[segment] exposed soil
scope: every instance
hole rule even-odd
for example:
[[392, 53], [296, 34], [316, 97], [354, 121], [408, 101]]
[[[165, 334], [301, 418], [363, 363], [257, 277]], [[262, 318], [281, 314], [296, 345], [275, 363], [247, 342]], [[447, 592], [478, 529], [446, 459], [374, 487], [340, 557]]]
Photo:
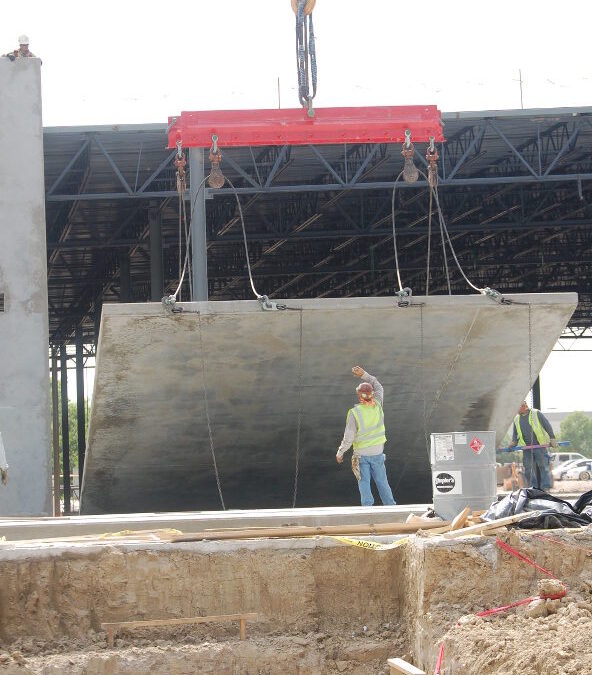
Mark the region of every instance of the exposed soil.
[[[219, 673], [244, 675], [350, 673], [388, 673], [387, 658], [399, 656], [432, 673], [441, 641], [445, 641], [444, 675], [592, 675], [592, 529], [539, 533], [515, 530], [498, 536], [559, 578], [567, 586], [567, 596], [560, 600], [544, 600], [487, 618], [477, 618], [474, 613], [543, 593], [552, 594], [564, 587], [498, 547], [495, 537], [476, 536], [453, 540], [419, 534], [406, 545], [385, 552], [340, 545], [327, 538], [290, 540], [153, 545], [68, 547], [0, 552], [0, 673], [100, 675]], [[259, 612], [259, 621], [247, 625], [247, 640], [239, 641], [237, 624], [205, 624], [122, 633], [113, 648], [107, 648], [100, 622], [248, 612]]]
[[221, 675], [270, 675], [274, 673], [292, 673], [302, 675], [345, 673], [364, 675], [368, 673], [388, 673], [387, 658], [404, 652], [404, 639], [391, 629], [385, 627], [376, 631], [368, 630], [360, 635], [334, 637], [323, 633], [286, 636], [272, 634], [250, 638], [245, 641], [209, 635], [196, 639], [196, 635], [178, 633], [174, 636], [153, 633], [145, 638], [124, 638], [117, 641], [114, 649], [106, 648], [104, 635], [89, 635], [87, 640], [65, 641], [61, 644], [43, 644], [38, 641], [20, 641], [12, 645], [9, 652], [0, 652], [0, 671], [9, 675], [44, 675], [64, 673], [75, 675], [138, 675], [146, 673], [180, 675], [199, 673]]
[[592, 598], [589, 585], [582, 587], [578, 593], [570, 593], [565, 599], [536, 602], [525, 608], [502, 615], [481, 618], [473, 615], [453, 628], [444, 636], [446, 673], [490, 675], [494, 674], [515, 675], [589, 675], [592, 671]]

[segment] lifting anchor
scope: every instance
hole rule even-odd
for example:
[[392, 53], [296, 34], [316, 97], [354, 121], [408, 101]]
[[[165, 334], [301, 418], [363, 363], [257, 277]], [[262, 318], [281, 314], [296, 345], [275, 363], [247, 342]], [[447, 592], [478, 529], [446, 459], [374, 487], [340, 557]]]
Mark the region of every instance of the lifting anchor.
[[225, 182], [225, 178], [220, 168], [220, 164], [222, 160], [222, 156], [218, 144], [218, 137], [215, 133], [212, 137], [212, 145], [209, 154], [209, 159], [211, 163], [211, 170], [208, 179], [208, 184], [211, 188], [216, 189], [222, 188]]
[[438, 171], [436, 163], [439, 157], [435, 144], [435, 140], [432, 135], [426, 152], [426, 159], [428, 163], [428, 183], [431, 189], [437, 188], [438, 180]]
[[405, 139], [401, 153], [404, 158], [404, 165], [402, 173], [404, 181], [409, 184], [415, 183], [419, 177], [419, 172], [413, 161], [414, 150], [414, 146], [411, 140], [411, 132], [408, 128], [405, 132]]

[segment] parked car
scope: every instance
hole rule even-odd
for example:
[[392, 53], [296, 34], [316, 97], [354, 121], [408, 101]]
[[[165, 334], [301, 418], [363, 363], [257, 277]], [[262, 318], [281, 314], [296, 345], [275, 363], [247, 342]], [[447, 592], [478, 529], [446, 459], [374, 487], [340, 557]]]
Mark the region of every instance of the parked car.
[[579, 480], [586, 481], [591, 479], [592, 475], [592, 460], [588, 460], [583, 462], [579, 462], [575, 465], [568, 469], [564, 476], [564, 480]]
[[[567, 479], [568, 473], [577, 477], [579, 471], [586, 471], [586, 466], [592, 462], [592, 459], [588, 458], [584, 458], [582, 459], [572, 460], [571, 462], [567, 462], [552, 470], [552, 475], [555, 480], [560, 480]], [[581, 480], [587, 480], [586, 478]]]
[[580, 459], [586, 459], [581, 453], [573, 452], [556, 452], [554, 453], [550, 453], [551, 462], [554, 467], [558, 467], [560, 464]]
[[578, 458], [580, 459], [575, 459], [563, 462], [553, 468], [551, 472], [554, 480], [561, 480], [563, 475], [572, 467], [572, 465], [584, 458]]

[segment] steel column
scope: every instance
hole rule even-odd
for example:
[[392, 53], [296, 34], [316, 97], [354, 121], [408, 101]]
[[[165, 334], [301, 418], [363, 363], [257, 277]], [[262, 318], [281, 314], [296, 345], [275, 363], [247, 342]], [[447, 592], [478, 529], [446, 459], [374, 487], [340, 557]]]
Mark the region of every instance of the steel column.
[[199, 189], [205, 175], [204, 152], [203, 148], [190, 148], [189, 153], [190, 188], [190, 209], [192, 253], [193, 300], [204, 301], [208, 299], [207, 254], [205, 189]]
[[151, 300], [155, 302], [160, 302], [163, 296], [163, 254], [162, 239], [161, 216], [160, 212], [155, 208], [150, 208], [148, 212], [150, 248], [150, 270], [151, 292]]
[[76, 374], [77, 396], [77, 424], [78, 456], [79, 490], [81, 489], [84, 466], [86, 442], [85, 439], [85, 417], [86, 419], [84, 388], [84, 353], [83, 334], [82, 327], [79, 325], [76, 330]]
[[94, 303], [94, 334], [95, 348], [98, 347], [100, 327], [102, 306], [102, 296], [99, 295], [95, 298]]
[[53, 447], [53, 484], [54, 506], [54, 516], [61, 516], [60, 489], [60, 464], [59, 460], [60, 446], [59, 409], [58, 378], [58, 354], [56, 346], [52, 347], [52, 355], [51, 359], [52, 367], [52, 425]]
[[130, 302], [132, 298], [131, 287], [131, 274], [129, 253], [127, 250], [121, 252], [119, 256], [120, 282], [120, 302]]
[[535, 381], [532, 388], [533, 407], [539, 410], [541, 409], [541, 404], [540, 381], [540, 374]]
[[64, 515], [69, 515], [71, 511], [70, 462], [68, 404], [68, 388], [67, 383], [68, 379], [67, 366], [67, 348], [65, 343], [61, 343], [60, 352], [61, 378], [62, 438], [62, 463], [64, 490], [64, 507], [63, 511]]

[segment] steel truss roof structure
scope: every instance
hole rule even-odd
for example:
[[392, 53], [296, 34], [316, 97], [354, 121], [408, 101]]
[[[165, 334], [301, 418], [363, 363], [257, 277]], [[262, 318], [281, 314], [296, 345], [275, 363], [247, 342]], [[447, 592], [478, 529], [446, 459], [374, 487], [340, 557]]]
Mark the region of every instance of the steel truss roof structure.
[[[459, 260], [472, 283], [506, 292], [578, 291], [581, 300], [571, 326], [592, 327], [592, 108], [557, 109], [452, 113], [442, 115], [447, 143], [439, 144], [440, 201]], [[394, 294], [395, 278], [391, 215], [392, 187], [404, 163], [399, 144], [360, 144], [222, 148], [222, 169], [238, 190], [244, 212], [252, 267], [258, 290], [273, 297], [350, 297]], [[121, 300], [120, 270], [130, 269], [132, 301], [150, 300], [149, 218], [158, 218], [162, 227], [165, 292], [170, 292], [179, 279], [179, 222], [173, 151], [167, 149], [166, 124], [44, 128], [50, 331], [52, 344], [68, 342], [80, 325], [88, 342], [93, 341], [101, 303]], [[230, 187], [206, 191], [209, 295], [212, 300], [251, 298], [236, 199]], [[428, 230], [428, 189], [422, 180], [412, 185], [397, 182], [396, 219], [402, 281], [418, 296], [425, 292]], [[443, 254], [437, 219], [433, 217], [430, 264], [430, 293], [447, 293]], [[471, 292], [448, 254], [453, 294]], [[424, 145], [416, 145], [416, 165], [425, 172]]]

